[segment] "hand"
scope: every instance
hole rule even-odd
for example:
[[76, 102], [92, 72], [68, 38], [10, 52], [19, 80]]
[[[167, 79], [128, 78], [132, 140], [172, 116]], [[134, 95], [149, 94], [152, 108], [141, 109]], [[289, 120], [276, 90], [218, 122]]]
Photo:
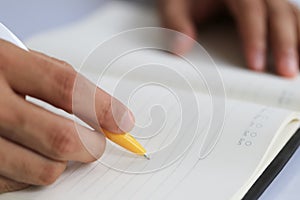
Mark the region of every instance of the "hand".
[[[298, 47], [300, 40], [300, 12], [298, 8], [286, 0], [158, 0], [163, 23], [166, 27], [183, 33], [195, 39], [196, 37], [196, 31], [195, 24], [200, 24], [207, 21], [210, 18], [220, 14], [226, 8], [236, 21], [239, 32], [241, 36], [244, 51], [248, 67], [257, 71], [264, 71], [266, 66], [267, 42], [269, 40], [274, 59], [276, 72], [280, 75], [287, 77], [292, 77], [297, 75], [299, 71], [298, 64]], [[182, 41], [178, 41], [175, 51], [182, 53], [186, 52], [192, 45]]]
[[[97, 87], [81, 76], [69, 65], [63, 62], [39, 53], [30, 51], [30, 52], [25, 51], [4, 40], [0, 40], [0, 90], [1, 91], [0, 104], [0, 193], [22, 189], [30, 185], [48, 185], [55, 181], [64, 170], [66, 166], [66, 162], [70, 160], [85, 162], [92, 162], [101, 156], [105, 147], [105, 138], [100, 132], [102, 127], [108, 130], [117, 133], [128, 131], [134, 126], [134, 119], [130, 111], [121, 103], [102, 90], [97, 88], [94, 96], [96, 112], [97, 122], [91, 122], [92, 116], [84, 112], [84, 105], [78, 105], [83, 108], [75, 114], [93, 126], [98, 132], [89, 129], [79, 125], [68, 119], [50, 112], [25, 100], [25, 94], [47, 102], [72, 114], [74, 104], [73, 100], [73, 91], [76, 77], [80, 77], [83, 84], [82, 90], [77, 92], [83, 96], [74, 103], [83, 104], [85, 101], [85, 94]], [[112, 100], [114, 103], [114, 114], [111, 105]], [[101, 126], [97, 126], [98, 122]]]

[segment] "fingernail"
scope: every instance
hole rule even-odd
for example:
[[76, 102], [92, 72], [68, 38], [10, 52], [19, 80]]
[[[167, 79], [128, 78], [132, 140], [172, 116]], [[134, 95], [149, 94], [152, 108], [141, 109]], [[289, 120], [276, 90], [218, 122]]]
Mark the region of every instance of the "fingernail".
[[126, 111], [123, 115], [120, 122], [119, 127], [119, 129], [125, 132], [126, 132], [130, 131], [133, 127], [135, 122], [134, 118], [131, 112], [130, 111]]
[[298, 73], [299, 69], [298, 71], [298, 63], [295, 55], [293, 54], [289, 55], [286, 59], [286, 65], [287, 71], [288, 71], [293, 74]]
[[295, 52], [293, 51], [292, 51], [287, 54], [287, 55], [283, 57], [278, 69], [280, 74], [286, 76], [294, 76], [298, 74], [299, 72], [298, 59]]
[[257, 51], [253, 54], [253, 56], [249, 58], [253, 60], [249, 61], [253, 64], [249, 67], [252, 68], [254, 70], [259, 71], [263, 71], [265, 66], [265, 55], [263, 51]]

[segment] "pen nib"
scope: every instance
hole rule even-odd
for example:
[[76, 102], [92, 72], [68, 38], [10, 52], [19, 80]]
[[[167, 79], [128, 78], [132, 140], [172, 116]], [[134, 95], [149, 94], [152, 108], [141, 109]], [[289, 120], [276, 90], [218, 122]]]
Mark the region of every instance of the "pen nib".
[[148, 154], [144, 154], [144, 157], [149, 160], [150, 160], [150, 158]]

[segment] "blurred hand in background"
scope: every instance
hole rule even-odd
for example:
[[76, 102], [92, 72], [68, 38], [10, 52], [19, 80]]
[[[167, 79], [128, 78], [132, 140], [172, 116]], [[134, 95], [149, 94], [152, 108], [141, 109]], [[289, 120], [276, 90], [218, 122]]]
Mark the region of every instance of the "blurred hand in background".
[[[197, 25], [208, 22], [212, 18], [224, 16], [228, 12], [234, 19], [240, 34], [246, 60], [247, 66], [251, 69], [258, 71], [264, 71], [266, 67], [266, 59], [268, 50], [272, 52], [275, 65], [275, 70], [279, 75], [287, 77], [293, 77], [297, 75], [299, 71], [299, 54], [298, 47], [300, 40], [300, 11], [295, 5], [285, 0], [159, 0], [159, 6], [162, 22], [165, 27], [181, 32], [195, 39], [197, 36]], [[190, 49], [192, 45], [188, 41], [179, 40], [175, 42], [175, 47], [174, 51], [180, 53], [184, 53]]]

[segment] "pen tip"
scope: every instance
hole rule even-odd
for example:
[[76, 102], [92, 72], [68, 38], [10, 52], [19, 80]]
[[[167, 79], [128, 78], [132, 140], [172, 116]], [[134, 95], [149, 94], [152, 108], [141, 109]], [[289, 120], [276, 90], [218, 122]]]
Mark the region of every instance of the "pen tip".
[[144, 156], [146, 159], [150, 160], [150, 159], [149, 155], [145, 153]]

